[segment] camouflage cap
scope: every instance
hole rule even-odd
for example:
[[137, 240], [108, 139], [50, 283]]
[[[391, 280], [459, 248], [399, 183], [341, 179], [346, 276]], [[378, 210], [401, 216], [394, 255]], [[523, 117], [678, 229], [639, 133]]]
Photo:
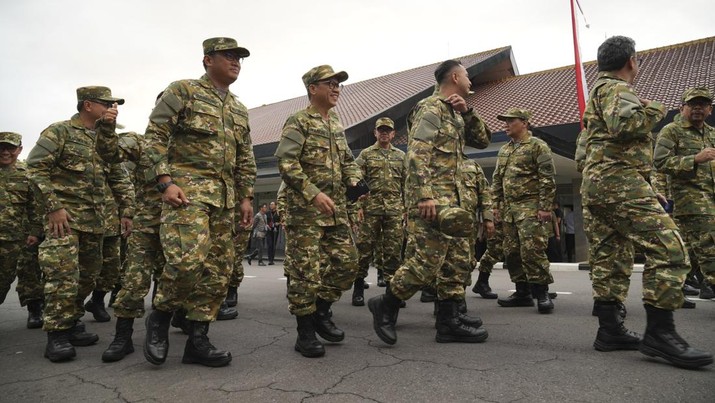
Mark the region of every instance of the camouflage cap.
[[463, 208], [455, 207], [438, 207], [437, 219], [434, 222], [439, 231], [446, 235], [454, 237], [467, 237], [471, 235], [475, 227], [475, 217]]
[[16, 147], [21, 145], [21, 135], [17, 133], [11, 132], [0, 132], [0, 143], [8, 143]]
[[694, 87], [696, 88], [691, 88], [685, 91], [682, 97], [682, 103], [686, 103], [696, 98], [703, 98], [707, 99], [712, 102], [713, 100], [713, 96], [711, 92], [707, 88], [703, 87]]
[[393, 120], [387, 117], [382, 117], [377, 120], [375, 126], [376, 129], [382, 126], [386, 126], [392, 129], [394, 129], [395, 128]]
[[125, 103], [124, 99], [112, 97], [111, 91], [108, 87], [100, 86], [88, 86], [84, 87], [81, 87], [76, 90], [78, 102], [87, 100], [91, 100], [95, 99], [110, 102], [115, 102], [120, 105]]
[[498, 120], [505, 121], [510, 118], [517, 118], [521, 119], [525, 121], [529, 120], [532, 116], [531, 112], [525, 109], [515, 108], [509, 108], [505, 114], [496, 115]]
[[212, 52], [225, 51], [233, 51], [239, 55], [239, 57], [246, 57], [250, 56], [250, 52], [245, 48], [239, 47], [236, 40], [232, 38], [224, 37], [217, 37], [213, 38], [210, 38], [203, 41], [203, 48], [204, 56]]
[[302, 80], [306, 88], [311, 84], [320, 81], [326, 80], [335, 77], [339, 82], [343, 82], [348, 79], [348, 75], [345, 71], [341, 71], [336, 73], [330, 65], [322, 65], [313, 68], [306, 73], [302, 76]]

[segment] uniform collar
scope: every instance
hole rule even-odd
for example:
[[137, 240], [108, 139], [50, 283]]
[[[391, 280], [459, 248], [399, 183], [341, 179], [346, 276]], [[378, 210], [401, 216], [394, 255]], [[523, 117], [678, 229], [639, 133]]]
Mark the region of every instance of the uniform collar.
[[523, 144], [530, 143], [533, 135], [531, 131], [527, 130], [527, 134], [525, 138], [518, 142], [516, 142], [512, 139], [510, 139], [510, 144], [515, 144], [513, 145], [519, 144]]
[[[215, 93], [215, 94], [219, 94], [221, 93], [214, 85], [211, 81], [207, 74], [205, 73], [199, 80], [200, 85], [206, 89], [211, 91]], [[235, 96], [230, 90], [226, 93], [227, 95], [227, 99], [230, 95], [230, 97], [235, 98]]]

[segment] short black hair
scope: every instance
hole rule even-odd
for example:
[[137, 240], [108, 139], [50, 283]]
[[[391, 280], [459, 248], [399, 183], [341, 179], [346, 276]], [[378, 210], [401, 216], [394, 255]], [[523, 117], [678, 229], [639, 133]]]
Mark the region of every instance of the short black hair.
[[450, 72], [456, 67], [462, 65], [460, 61], [454, 60], [448, 60], [441, 63], [437, 68], [434, 73], [435, 79], [438, 84], [442, 84], [445, 80]]
[[624, 67], [631, 57], [636, 55], [635, 46], [635, 41], [629, 37], [621, 36], [614, 36], [607, 39], [599, 46], [597, 55], [598, 69], [600, 71], [615, 71]]

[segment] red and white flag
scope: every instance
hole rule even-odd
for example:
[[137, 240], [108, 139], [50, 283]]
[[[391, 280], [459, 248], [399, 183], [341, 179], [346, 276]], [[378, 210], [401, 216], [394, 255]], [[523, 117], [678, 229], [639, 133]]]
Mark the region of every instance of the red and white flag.
[[580, 123], [583, 130], [583, 124], [582, 119], [585, 109], [588, 96], [588, 90], [585, 76], [585, 72], [582, 64], [578, 32], [578, 25], [576, 15], [576, 7], [583, 14], [580, 6], [577, 0], [570, 0], [571, 6], [571, 15], [574, 47], [575, 69], [576, 84]]

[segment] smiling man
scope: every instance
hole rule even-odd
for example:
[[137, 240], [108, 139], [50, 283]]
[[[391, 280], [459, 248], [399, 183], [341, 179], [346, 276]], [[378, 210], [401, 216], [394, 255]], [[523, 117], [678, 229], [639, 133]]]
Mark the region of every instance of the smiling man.
[[[313, 68], [303, 75], [302, 79], [307, 91], [310, 105], [289, 117], [285, 124], [275, 155], [279, 160], [279, 169], [285, 185], [286, 213], [285, 217], [286, 251], [285, 272], [289, 279], [287, 296], [290, 312], [296, 316], [298, 336], [294, 349], [307, 357], [318, 357], [325, 354], [324, 346], [315, 336], [316, 331], [323, 339], [332, 342], [341, 342], [345, 333], [332, 322], [331, 305], [341, 297], [342, 292], [349, 289], [357, 272], [357, 252], [351, 237], [348, 218], [346, 192], [347, 186], [354, 186], [362, 177], [359, 169], [348, 146], [343, 127], [333, 109], [337, 104], [341, 91], [341, 83], [349, 78], [345, 71], [335, 72], [330, 65], [321, 65]], [[327, 263], [322, 269], [321, 262]]]
[[208, 340], [209, 323], [215, 319], [226, 294], [234, 258], [232, 241], [234, 209], [238, 206], [244, 225], [252, 221], [252, 202], [256, 168], [251, 142], [247, 109], [228, 88], [239, 76], [242, 60], [251, 54], [232, 38], [220, 37], [203, 41], [203, 63], [206, 73], [199, 80], [183, 80], [172, 83], [163, 93], [152, 112], [146, 132], [147, 155], [153, 165], [151, 174], [156, 180], [163, 202], [160, 233], [162, 247], [166, 262], [154, 303], [156, 309], [146, 319], [145, 359], [157, 366], [165, 361], [168, 351], [168, 330], [173, 310], [185, 309], [189, 336], [184, 349], [182, 363], [196, 363], [213, 367], [228, 365], [232, 359], [230, 352], [217, 349]]

